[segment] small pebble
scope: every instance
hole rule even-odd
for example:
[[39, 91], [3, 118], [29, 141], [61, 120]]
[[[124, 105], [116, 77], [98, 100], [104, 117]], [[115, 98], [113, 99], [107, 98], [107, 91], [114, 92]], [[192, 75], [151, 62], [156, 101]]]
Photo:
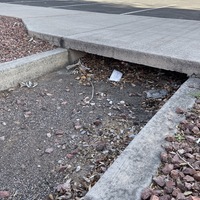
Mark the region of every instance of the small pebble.
[[77, 172], [79, 172], [81, 170], [81, 166], [77, 166], [76, 171]]
[[51, 133], [47, 133], [47, 137], [50, 138], [51, 137]]
[[108, 116], [112, 116], [112, 113], [108, 113]]
[[120, 101], [120, 104], [125, 104], [125, 101]]

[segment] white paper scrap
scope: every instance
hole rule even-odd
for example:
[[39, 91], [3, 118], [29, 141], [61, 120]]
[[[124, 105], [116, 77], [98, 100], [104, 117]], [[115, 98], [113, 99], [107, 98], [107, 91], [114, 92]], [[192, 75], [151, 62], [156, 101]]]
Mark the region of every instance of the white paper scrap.
[[113, 71], [109, 79], [111, 81], [119, 82], [122, 77], [123, 74], [120, 72], [116, 70], [113, 70]]

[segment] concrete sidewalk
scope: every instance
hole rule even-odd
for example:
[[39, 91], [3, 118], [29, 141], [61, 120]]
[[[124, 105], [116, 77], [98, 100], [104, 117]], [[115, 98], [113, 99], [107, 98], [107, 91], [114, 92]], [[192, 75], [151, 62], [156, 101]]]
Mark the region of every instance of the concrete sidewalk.
[[46, 39], [62, 47], [73, 49], [104, 56], [154, 67], [181, 72], [185, 73], [189, 75], [194, 74], [200, 74], [200, 22], [198, 21], [169, 19], [138, 16], [130, 16], [94, 13], [88, 12], [64, 10], [49, 8], [45, 8], [29, 6], [15, 5], [0, 3], [0, 15], [12, 16], [22, 18], [26, 25], [30, 34]]

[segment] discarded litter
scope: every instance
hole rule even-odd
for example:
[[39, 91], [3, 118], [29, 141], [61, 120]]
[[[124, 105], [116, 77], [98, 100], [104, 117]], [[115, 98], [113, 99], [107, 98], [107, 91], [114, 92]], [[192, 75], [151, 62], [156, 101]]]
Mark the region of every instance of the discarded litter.
[[113, 70], [113, 71], [109, 79], [111, 81], [119, 82], [121, 79], [123, 74], [120, 72], [116, 70]]
[[20, 83], [20, 87], [24, 87], [33, 88], [37, 86], [38, 84], [39, 83], [28, 81], [26, 82], [22, 82]]
[[162, 90], [153, 90], [145, 91], [146, 95], [147, 98], [151, 98], [155, 99], [164, 98], [168, 93], [168, 91], [164, 89], [160, 89]]
[[195, 142], [198, 144], [200, 144], [200, 138]]

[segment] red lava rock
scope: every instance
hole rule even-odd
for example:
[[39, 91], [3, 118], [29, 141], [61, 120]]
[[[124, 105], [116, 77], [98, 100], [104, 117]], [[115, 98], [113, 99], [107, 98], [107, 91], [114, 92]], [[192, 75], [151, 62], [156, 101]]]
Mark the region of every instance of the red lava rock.
[[45, 153], [49, 154], [53, 152], [54, 149], [51, 147], [49, 149], [48, 147], [45, 151]]
[[182, 162], [179, 157], [178, 155], [174, 155], [174, 156], [171, 161], [173, 164], [180, 164]]
[[200, 181], [200, 171], [196, 172], [193, 176], [196, 181]]
[[153, 177], [153, 181], [158, 185], [161, 187], [163, 187], [165, 184], [165, 180], [163, 176], [159, 176], [154, 178]]
[[98, 126], [102, 124], [101, 120], [96, 120], [93, 124], [96, 126]]
[[186, 135], [185, 138], [190, 142], [195, 142], [196, 140], [196, 138], [195, 137], [190, 135]]
[[199, 183], [197, 183], [195, 182], [192, 187], [193, 190], [200, 191], [200, 187]]
[[175, 137], [171, 135], [167, 135], [169, 136], [165, 137], [165, 140], [169, 142], [171, 142], [175, 141]]
[[150, 199], [151, 200], [159, 200], [159, 197], [155, 195], [152, 195]]
[[181, 171], [186, 175], [192, 175], [196, 173], [196, 170], [195, 170], [191, 168], [185, 168]]
[[162, 162], [168, 162], [168, 154], [166, 152], [162, 152], [160, 156]]
[[179, 174], [180, 177], [183, 178], [185, 176], [183, 172], [180, 171]]
[[178, 193], [177, 197], [175, 198], [178, 200], [185, 200], [186, 199], [184, 194], [182, 193]]
[[187, 182], [185, 182], [185, 186], [187, 190], [191, 190], [192, 188], [192, 184]]
[[200, 160], [195, 162], [194, 161], [193, 165], [196, 170], [199, 170], [200, 162]]
[[71, 159], [75, 156], [72, 154], [68, 154], [65, 156], [69, 159]]
[[162, 193], [162, 191], [158, 189], [159, 190], [153, 190], [152, 193], [157, 196], [160, 196]]
[[175, 186], [175, 182], [170, 180], [166, 182], [166, 187], [174, 188], [173, 187]]
[[195, 124], [191, 123], [190, 124], [189, 123], [187, 127], [191, 132], [194, 127], [194, 125]]
[[194, 182], [194, 178], [192, 176], [186, 175], [183, 179], [188, 182]]
[[77, 147], [76, 150], [75, 148], [72, 152], [71, 150], [71, 154], [75, 155], [78, 154], [79, 150]]
[[193, 149], [189, 147], [186, 147], [185, 150], [187, 153], [193, 153]]
[[0, 191], [0, 198], [8, 198], [10, 195], [11, 194], [7, 191]]
[[144, 200], [145, 200], [151, 197], [152, 193], [152, 190], [148, 188], [146, 188], [142, 191], [141, 198]]
[[177, 180], [177, 187], [183, 192], [185, 192], [186, 189], [184, 184], [179, 180]]
[[159, 196], [159, 200], [171, 200], [171, 199], [170, 195], [164, 195], [160, 197]]
[[200, 197], [194, 196], [192, 196], [188, 199], [191, 200], [200, 200]]
[[[193, 159], [194, 157], [195, 156], [190, 153], [186, 153], [185, 156], [186, 158]], [[194, 161], [195, 161], [195, 160], [194, 159]], [[192, 162], [193, 164], [193, 161]]]
[[64, 132], [63, 130], [57, 130], [55, 133], [55, 135], [60, 136], [60, 137], [63, 136]]
[[182, 192], [181, 191], [179, 188], [174, 188], [172, 194], [172, 196], [177, 197], [178, 194]]
[[173, 164], [165, 164], [164, 169], [163, 167], [162, 171], [166, 176], [168, 174], [173, 170], [174, 166]]
[[200, 131], [198, 127], [196, 126], [194, 126], [192, 130], [192, 132], [196, 134]]
[[164, 147], [167, 152], [173, 151], [173, 146], [171, 145], [165, 145]]
[[164, 191], [168, 194], [171, 194], [173, 191], [174, 185], [175, 187], [175, 182], [171, 181], [167, 181], [166, 184], [165, 189], [164, 187]]
[[174, 179], [177, 179], [179, 176], [179, 171], [177, 170], [173, 170], [170, 172], [170, 176]]
[[177, 107], [175, 112], [178, 114], [184, 114], [186, 112], [184, 110], [178, 107]]

